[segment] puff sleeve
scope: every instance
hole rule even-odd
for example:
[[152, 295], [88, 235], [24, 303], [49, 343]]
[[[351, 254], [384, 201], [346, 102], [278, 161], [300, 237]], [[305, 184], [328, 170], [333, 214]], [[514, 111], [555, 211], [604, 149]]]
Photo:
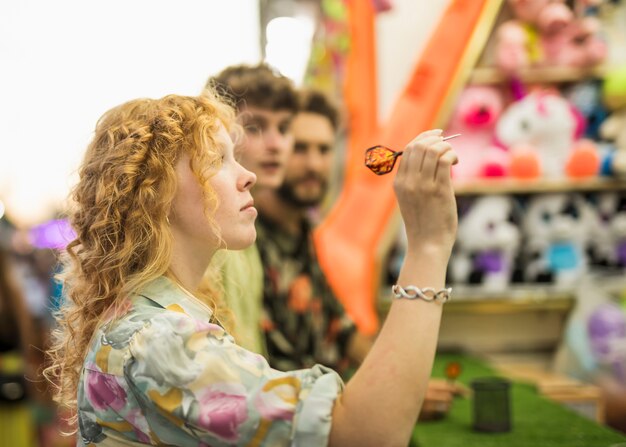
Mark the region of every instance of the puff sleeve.
[[196, 320], [183, 313], [167, 311], [153, 317], [145, 327], [135, 333], [130, 342], [130, 354], [124, 365], [124, 376], [129, 390], [144, 414], [152, 436], [162, 443], [187, 446], [273, 445], [327, 446], [333, 405], [343, 388], [343, 383], [337, 374], [328, 368], [318, 365], [310, 369], [286, 372], [271, 369], [264, 357], [250, 352], [235, 344], [233, 338], [217, 325]]

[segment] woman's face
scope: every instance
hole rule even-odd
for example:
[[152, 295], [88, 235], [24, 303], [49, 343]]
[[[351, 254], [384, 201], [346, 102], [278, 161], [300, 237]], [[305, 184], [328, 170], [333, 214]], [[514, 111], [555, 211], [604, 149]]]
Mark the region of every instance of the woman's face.
[[209, 181], [220, 203], [212, 219], [221, 230], [222, 244], [214, 234], [205, 213], [204, 200], [201, 187], [190, 167], [190, 157], [185, 154], [177, 163], [178, 188], [174, 198], [172, 215], [170, 219], [173, 233], [176, 237], [185, 239], [188, 247], [194, 250], [205, 247], [213, 251], [219, 248], [242, 249], [254, 243], [256, 236], [254, 224], [257, 212], [254, 207], [250, 190], [256, 181], [256, 175], [241, 166], [234, 157], [232, 140], [225, 128], [222, 125], [215, 139], [222, 154], [222, 165]]

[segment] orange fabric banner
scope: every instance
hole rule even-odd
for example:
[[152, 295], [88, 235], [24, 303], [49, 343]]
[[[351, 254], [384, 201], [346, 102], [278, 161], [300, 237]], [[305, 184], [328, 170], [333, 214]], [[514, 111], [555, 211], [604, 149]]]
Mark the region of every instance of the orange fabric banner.
[[379, 275], [376, 254], [397, 206], [392, 186], [394, 175], [376, 176], [364, 167], [363, 154], [366, 147], [381, 144], [400, 150], [419, 133], [432, 127], [443, 107], [455, 80], [487, 0], [457, 0], [451, 2], [421, 55], [407, 84], [396, 103], [386, 124], [378, 129], [376, 123], [377, 117], [374, 12], [370, 2], [350, 1], [350, 11], [352, 47], [348, 58], [345, 95], [349, 118], [349, 139], [345, 182], [340, 197], [328, 216], [315, 232], [315, 239], [319, 260], [332, 288], [361, 332], [368, 334], [376, 333], [379, 325], [375, 306]]

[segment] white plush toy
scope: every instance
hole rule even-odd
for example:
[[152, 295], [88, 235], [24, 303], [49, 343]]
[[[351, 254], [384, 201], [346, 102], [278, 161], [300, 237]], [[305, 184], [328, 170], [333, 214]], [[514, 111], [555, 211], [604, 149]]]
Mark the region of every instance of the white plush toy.
[[516, 225], [511, 222], [513, 213], [513, 202], [511, 197], [505, 196], [484, 196], [477, 199], [459, 221], [458, 236], [454, 254], [451, 259], [450, 272], [454, 282], [464, 284], [479, 284], [487, 290], [501, 291], [505, 289], [511, 281], [514, 261], [520, 241], [520, 234]]
[[577, 281], [588, 268], [588, 258], [585, 250], [589, 241], [593, 218], [592, 210], [581, 195], [575, 194], [540, 194], [530, 198], [523, 220], [523, 229], [527, 239], [524, 245], [523, 255], [527, 263], [525, 267], [525, 280], [531, 282], [552, 282], [558, 287], [569, 288], [575, 285]]
[[[583, 125], [573, 106], [565, 99], [559, 95], [547, 92], [533, 92], [522, 99], [509, 105], [500, 118], [496, 126], [496, 136], [498, 141], [508, 148], [513, 158], [522, 153], [532, 153], [537, 157], [540, 177], [559, 178], [566, 175], [567, 165], [571, 160], [574, 154], [576, 139], [580, 136]], [[516, 172], [511, 173], [516, 177]]]
[[597, 194], [595, 204], [594, 223], [591, 234], [590, 249], [593, 264], [605, 267], [626, 267], [626, 196], [613, 192], [607, 192]]

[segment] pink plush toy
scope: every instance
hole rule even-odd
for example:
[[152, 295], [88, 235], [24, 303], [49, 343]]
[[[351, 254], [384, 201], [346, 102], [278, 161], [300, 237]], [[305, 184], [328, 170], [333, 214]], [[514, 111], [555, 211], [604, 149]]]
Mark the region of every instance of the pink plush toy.
[[497, 32], [496, 57], [496, 63], [503, 70], [509, 72], [515, 72], [522, 68], [543, 64], [545, 59], [542, 45], [542, 36], [547, 35], [553, 36], [559, 34], [573, 19], [573, 13], [562, 1], [552, 0], [507, 0], [515, 18], [501, 24]]
[[605, 59], [607, 51], [605, 43], [598, 37], [599, 23], [591, 17], [577, 18], [563, 0], [507, 0], [516, 18], [503, 23], [498, 30], [495, 53], [496, 63], [502, 70], [513, 73], [525, 67], [549, 65], [582, 67], [596, 64]]
[[561, 32], [551, 35], [542, 35], [542, 46], [544, 50], [546, 63], [551, 65], [579, 67], [592, 66], [601, 62], [606, 58], [607, 52], [607, 48], [605, 42], [598, 37], [600, 25], [597, 19], [591, 17], [587, 17], [570, 22]]
[[455, 142], [454, 147], [459, 157], [459, 163], [453, 167], [453, 175], [455, 179], [468, 179], [480, 177], [488, 177], [505, 176], [508, 172], [508, 154], [501, 148], [493, 146], [495, 125], [501, 114], [503, 107], [503, 100], [501, 92], [496, 87], [480, 86], [469, 86], [463, 90], [458, 100], [446, 133], [453, 134], [460, 133], [463, 137]]
[[497, 66], [502, 70], [508, 73], [513, 73], [522, 68], [528, 67], [537, 61], [539, 57], [538, 48], [537, 44], [531, 45], [529, 41], [534, 39], [527, 34], [531, 31], [526, 29], [516, 21], [509, 21], [501, 24], [497, 31], [496, 62]]
[[[510, 150], [512, 159], [511, 164], [514, 168], [520, 165], [518, 158], [522, 160], [525, 167], [529, 164], [529, 157], [535, 157], [538, 168], [536, 173], [544, 177], [557, 178], [566, 176], [583, 177], [596, 175], [599, 169], [600, 160], [595, 147], [589, 140], [578, 140], [584, 131], [584, 124], [580, 115], [568, 101], [558, 94], [542, 91], [530, 93], [522, 99], [510, 105], [503, 113], [496, 127], [496, 136], [499, 142]], [[530, 177], [512, 168], [511, 175], [515, 177]]]
[[524, 24], [534, 26], [541, 35], [545, 34], [550, 35], [558, 33], [566, 27], [574, 18], [573, 12], [565, 5], [563, 0], [509, 0], [508, 2], [516, 18]]

